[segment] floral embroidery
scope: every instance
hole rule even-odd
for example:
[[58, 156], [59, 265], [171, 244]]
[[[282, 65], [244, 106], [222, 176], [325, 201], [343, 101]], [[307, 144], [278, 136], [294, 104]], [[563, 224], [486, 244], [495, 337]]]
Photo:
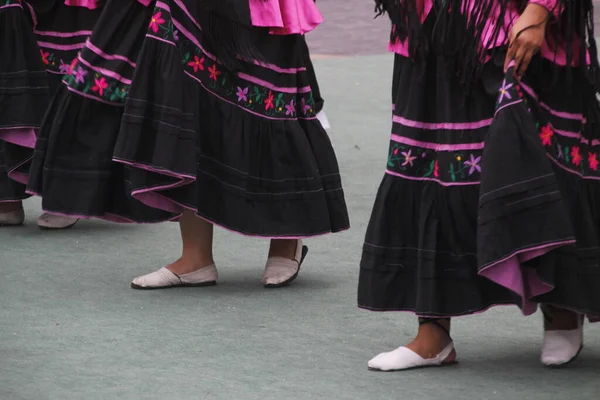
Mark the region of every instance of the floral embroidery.
[[155, 34], [159, 32], [159, 27], [166, 22], [162, 17], [162, 12], [158, 10], [151, 18], [150, 24], [150, 28]]
[[599, 162], [597, 158], [597, 154], [595, 153], [588, 153], [588, 164], [590, 168], [594, 171], [597, 171], [598, 169]]
[[40, 49], [41, 56], [42, 60], [45, 65], [49, 65], [50, 63], [49, 59], [47, 58], [51, 55], [50, 54], [49, 52], [46, 52], [42, 49]]
[[194, 60], [188, 63], [188, 66], [191, 66], [193, 69], [195, 73], [199, 71], [204, 71], [205, 68], [203, 64], [205, 59], [206, 58], [199, 58], [198, 56], [194, 56]]
[[129, 91], [129, 85], [123, 83], [113, 78], [108, 77], [87, 68], [78, 63], [76, 58], [73, 63], [69, 66], [70, 73], [64, 76], [63, 80], [67, 85], [77, 91], [102, 100], [117, 103], [124, 103]]
[[[404, 158], [404, 162], [402, 165], [402, 166], [406, 166], [408, 165], [413, 166], [413, 162], [417, 157], [412, 156], [412, 151], [411, 149], [407, 152], [403, 152], [401, 153]], [[398, 150], [396, 148], [395, 152], [397, 155]]]
[[548, 124], [543, 127], [542, 128], [539, 136], [542, 140], [542, 144], [545, 146], [551, 146], [552, 144], [552, 138], [554, 134], [554, 132], [550, 124]]
[[505, 98], [509, 100], [513, 99], [512, 98], [509, 90], [513, 87], [513, 83], [507, 84], [506, 79], [503, 82], [499, 92], [500, 93], [498, 103], [502, 103], [504, 99]]
[[213, 58], [208, 55], [195, 43], [187, 39], [185, 35], [175, 30], [170, 15], [165, 9], [155, 8], [153, 16], [157, 18], [156, 27], [151, 23], [148, 31], [153, 35], [175, 44], [179, 50], [184, 71], [198, 81], [210, 92], [246, 110], [274, 118], [296, 118], [300, 116], [307, 118], [315, 118], [315, 101], [312, 92], [302, 93], [295, 93], [281, 92], [244, 79], [237, 74], [229, 71], [216, 62], [207, 64]]
[[475, 157], [472, 153], [470, 156], [470, 160], [465, 161], [464, 164], [465, 166], [469, 167], [469, 175], [474, 175], [472, 174], [476, 171], [480, 173], [481, 171], [481, 165], [480, 167], [479, 163], [481, 160], [481, 156]]
[[580, 155], [580, 150], [578, 146], [573, 146], [573, 147], [571, 150], [571, 155], [572, 161], [571, 161], [573, 165], [579, 166], [581, 162], [582, 158], [581, 153]]

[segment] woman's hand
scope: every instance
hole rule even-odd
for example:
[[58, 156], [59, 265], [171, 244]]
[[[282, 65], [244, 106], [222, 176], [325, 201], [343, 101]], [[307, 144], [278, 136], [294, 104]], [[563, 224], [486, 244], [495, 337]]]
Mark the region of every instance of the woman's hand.
[[525, 72], [532, 58], [540, 49], [545, 39], [546, 24], [550, 16], [549, 11], [542, 6], [535, 4], [529, 4], [514, 25], [510, 33], [509, 40], [509, 49], [505, 61], [504, 70], [506, 71], [511, 61], [515, 60], [515, 69], [517, 78], [521, 78]]

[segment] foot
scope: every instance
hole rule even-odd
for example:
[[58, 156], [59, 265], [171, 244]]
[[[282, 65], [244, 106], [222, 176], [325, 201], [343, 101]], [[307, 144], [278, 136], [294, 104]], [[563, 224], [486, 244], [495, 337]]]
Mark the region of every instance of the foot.
[[456, 363], [456, 353], [453, 342], [449, 335], [449, 320], [442, 320], [424, 319], [420, 321], [419, 333], [416, 338], [409, 345], [400, 347], [392, 351], [379, 354], [368, 362], [368, 369], [376, 371], [392, 371], [407, 370], [417, 368], [450, 365]]
[[276, 288], [289, 285], [298, 275], [302, 263], [308, 251], [307, 247], [303, 245], [301, 240], [272, 240], [269, 257], [267, 261], [262, 280], [265, 287], [270, 288]]
[[152, 273], [135, 278], [130, 285], [134, 289], [148, 290], [153, 289], [160, 289], [176, 287], [199, 287], [216, 285], [218, 278], [218, 273], [214, 263], [204, 267], [198, 268], [190, 272], [178, 274], [169, 269], [172, 265], [162, 268]]
[[19, 202], [6, 202], [0, 203], [0, 226], [21, 226], [24, 222], [25, 216], [23, 208], [22, 202], [18, 201]]
[[545, 305], [541, 307], [544, 314], [544, 338], [542, 348], [541, 361], [543, 365], [550, 367], [560, 367], [568, 364], [575, 360], [583, 347], [583, 324], [584, 316], [571, 311], [550, 306]]
[[47, 213], [43, 213], [37, 220], [38, 227], [45, 230], [61, 230], [68, 229], [74, 226], [79, 220], [79, 219], [75, 217], [65, 216]]

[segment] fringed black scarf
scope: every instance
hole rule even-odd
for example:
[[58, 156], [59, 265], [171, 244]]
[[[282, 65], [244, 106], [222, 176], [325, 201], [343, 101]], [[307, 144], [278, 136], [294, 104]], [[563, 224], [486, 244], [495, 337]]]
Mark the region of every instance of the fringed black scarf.
[[[503, 19], [509, 6], [514, 4], [521, 11], [527, 6], [528, 0], [477, 0], [474, 9], [467, 15], [468, 2], [461, 0], [434, 0], [434, 35], [426, 35], [420, 17], [423, 11], [418, 9], [419, 0], [375, 0], [375, 9], [378, 16], [387, 13], [393, 25], [391, 37], [392, 41], [409, 39], [409, 55], [416, 60], [424, 59], [431, 51], [445, 55], [454, 63], [454, 68], [463, 83], [477, 78], [483, 67], [482, 62], [484, 49], [481, 48], [481, 39], [485, 35], [486, 21], [491, 16], [498, 14]], [[589, 79], [596, 92], [600, 92], [600, 70], [594, 34], [592, 0], [558, 0], [558, 6], [563, 9], [560, 19], [547, 24], [549, 37], [566, 44], [567, 63], [570, 67], [574, 55], [573, 51], [577, 38], [581, 38], [579, 56], [580, 65], [586, 65], [586, 49], [589, 53], [591, 60], [588, 73]], [[501, 23], [491, 34], [493, 40], [497, 38], [503, 28]]]

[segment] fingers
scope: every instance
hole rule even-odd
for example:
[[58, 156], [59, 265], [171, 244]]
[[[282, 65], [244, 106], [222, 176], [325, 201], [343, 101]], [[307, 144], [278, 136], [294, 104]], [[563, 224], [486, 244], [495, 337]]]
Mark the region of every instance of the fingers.
[[516, 78], [521, 78], [526, 71], [534, 55], [537, 53], [538, 49], [535, 45], [527, 42], [518, 38], [509, 46], [509, 48], [505, 60], [504, 67], [504, 71], [507, 71], [511, 62], [514, 61], [514, 67]]
[[510, 63], [514, 60], [515, 54], [517, 48], [516, 43], [512, 42], [509, 46], [506, 56], [504, 66], [504, 72], [506, 73], [508, 70]]

